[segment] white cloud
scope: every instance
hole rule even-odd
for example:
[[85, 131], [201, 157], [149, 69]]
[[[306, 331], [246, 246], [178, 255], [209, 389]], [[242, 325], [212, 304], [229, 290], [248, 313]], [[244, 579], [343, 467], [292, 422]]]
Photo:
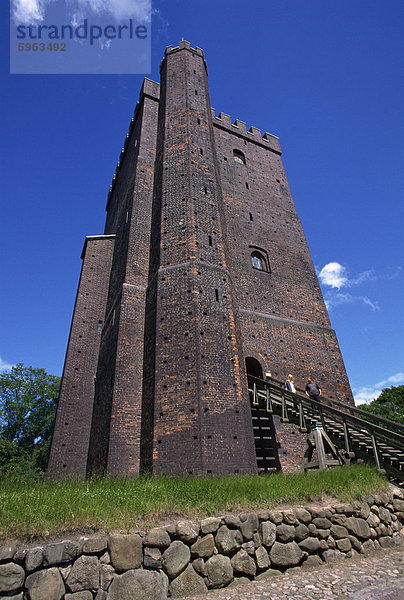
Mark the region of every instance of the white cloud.
[[90, 12], [96, 15], [111, 15], [117, 20], [135, 18], [141, 21], [145, 21], [149, 20], [150, 14], [150, 0], [68, 0], [73, 13], [77, 15], [79, 13], [82, 17]]
[[355, 277], [349, 278], [346, 267], [335, 261], [326, 264], [318, 273], [320, 281], [325, 285], [335, 288], [339, 290], [343, 287], [350, 287], [362, 284], [367, 281], [375, 281], [376, 277], [373, 270], [367, 270]]
[[368, 306], [374, 310], [379, 310], [380, 306], [378, 302], [370, 300], [367, 296], [353, 295], [349, 293], [342, 293], [328, 292], [325, 296], [325, 303], [328, 311], [329, 310], [336, 306], [358, 302], [360, 302]]
[[367, 404], [378, 397], [381, 393], [384, 388], [389, 387], [396, 385], [404, 384], [404, 372], [400, 372], [393, 375], [382, 381], [380, 381], [371, 386], [363, 386], [358, 388], [354, 388], [353, 391], [356, 406], [357, 405], [367, 403]]
[[0, 357], [0, 372], [3, 371], [7, 371], [11, 369], [13, 365], [10, 364], [5, 361]]
[[43, 20], [46, 0], [14, 0], [13, 5], [13, 16], [16, 21], [20, 23], [34, 23]]
[[327, 293], [324, 299], [328, 311], [329, 310], [336, 306], [353, 302], [353, 295], [346, 293]]
[[372, 309], [373, 310], [379, 310], [380, 308], [379, 302], [370, 300], [368, 297], [364, 296], [357, 296], [353, 298], [355, 299], [362, 302], [366, 305], [370, 306]]
[[362, 295], [356, 295], [346, 292], [340, 292], [341, 288], [350, 288], [354, 286], [358, 286], [368, 281], [374, 281], [377, 279], [373, 270], [368, 270], [361, 273], [355, 277], [350, 277], [346, 267], [335, 261], [326, 264], [320, 271], [317, 270], [319, 279], [322, 285], [332, 288], [325, 293], [325, 302], [328, 310], [338, 305], [359, 302], [368, 306], [373, 310], [378, 310], [380, 307], [377, 301], [373, 301], [369, 297]]
[[395, 279], [399, 277], [403, 269], [403, 267], [399, 266], [397, 267], [389, 267], [388, 266], [387, 271], [382, 277], [382, 279], [391, 280]]
[[368, 404], [379, 396], [383, 388], [378, 388], [374, 386], [370, 386], [368, 387], [364, 386], [353, 390], [354, 397], [355, 403], [357, 406], [361, 404]]
[[403, 372], [399, 372], [394, 375], [391, 376], [387, 379], [382, 381], [375, 384], [378, 387], [386, 387], [386, 386], [404, 383], [404, 374]]
[[348, 283], [348, 280], [345, 274], [347, 269], [337, 262], [330, 262], [323, 267], [319, 273], [319, 278], [322, 283], [331, 287], [339, 289]]
[[377, 279], [375, 274], [373, 270], [368, 270], [358, 275], [356, 278], [349, 280], [347, 285], [351, 286], [355, 285], [359, 285], [367, 281], [374, 281]]
[[[118, 21], [123, 19], [134, 18], [140, 21], [148, 21], [150, 17], [150, 0], [58, 0], [65, 3], [66, 9], [71, 18], [82, 19], [93, 15], [106, 16], [111, 15]], [[45, 20], [47, 6], [57, 0], [13, 0], [13, 14], [14, 20], [20, 23], [33, 24]]]

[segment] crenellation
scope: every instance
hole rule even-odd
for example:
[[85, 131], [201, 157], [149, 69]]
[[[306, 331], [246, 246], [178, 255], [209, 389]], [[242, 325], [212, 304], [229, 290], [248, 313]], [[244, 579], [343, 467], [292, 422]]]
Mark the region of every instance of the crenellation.
[[185, 49], [190, 50], [191, 48], [190, 43], [188, 41], [182, 40], [179, 44], [178, 46], [179, 50]]
[[246, 123], [237, 119], [232, 123], [230, 115], [221, 112], [216, 117], [214, 108], [211, 108], [212, 122], [214, 126], [226, 129], [243, 139], [253, 140], [255, 143], [260, 144], [281, 155], [281, 150], [278, 137], [266, 132], [263, 136], [260, 129], [252, 126], [247, 130]]
[[116, 169], [112, 179], [112, 183], [108, 191], [106, 211], [107, 210], [111, 199], [116, 179], [118, 176], [121, 165], [131, 139], [142, 101], [146, 98], [159, 102], [160, 92], [160, 84], [145, 77], [139, 95], [139, 100], [136, 104], [133, 117], [131, 119], [128, 132], [125, 137], [124, 146], [121, 150], [120, 159], [117, 163]]
[[221, 120], [223, 125], [227, 127], [231, 128], [232, 124], [231, 120], [231, 116], [225, 113], [221, 112], [220, 112], [217, 118]]
[[266, 140], [271, 141], [271, 139], [274, 139], [279, 140], [279, 137], [276, 136], [270, 133], [266, 132], [265, 133], [263, 137]]
[[255, 127], [251, 126], [249, 130], [248, 129], [248, 133], [258, 138], [262, 138], [263, 137], [260, 129], [259, 129]]
[[198, 47], [192, 48], [189, 42], [184, 40], [182, 40], [179, 44], [179, 45], [175, 47], [171, 45], [167, 46], [165, 50], [164, 57], [165, 57], [169, 54], [180, 51], [181, 50], [189, 50], [190, 52], [203, 58], [204, 57], [204, 53], [202, 49]]
[[238, 119], [236, 119], [232, 125], [232, 127], [236, 127], [239, 131], [241, 133], [247, 134], [247, 132], [246, 123]]

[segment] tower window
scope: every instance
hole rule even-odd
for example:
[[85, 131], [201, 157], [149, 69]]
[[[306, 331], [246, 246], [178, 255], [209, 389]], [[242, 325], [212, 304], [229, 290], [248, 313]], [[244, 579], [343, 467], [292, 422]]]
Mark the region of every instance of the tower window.
[[259, 270], [263, 270], [263, 264], [262, 255], [259, 254], [261, 253], [255, 252], [253, 254], [252, 252], [251, 258], [253, 267]]
[[244, 153], [237, 149], [234, 149], [233, 152], [234, 160], [236, 163], [240, 163], [246, 165], [246, 159]]
[[252, 267], [255, 269], [266, 272], [270, 272], [268, 260], [267, 259], [262, 252], [255, 250], [254, 250], [251, 255], [251, 259]]

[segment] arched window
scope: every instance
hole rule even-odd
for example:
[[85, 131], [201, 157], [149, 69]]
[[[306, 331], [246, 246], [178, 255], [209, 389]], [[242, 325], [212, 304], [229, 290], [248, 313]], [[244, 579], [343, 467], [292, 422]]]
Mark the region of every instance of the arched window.
[[260, 252], [255, 251], [251, 254], [251, 258], [252, 266], [260, 271], [267, 271], [265, 263], [265, 259]]
[[262, 271], [269, 273], [271, 272], [268, 257], [266, 251], [262, 250], [254, 249], [251, 254], [251, 263], [253, 268]]
[[258, 252], [253, 252], [251, 256], [252, 264], [254, 268], [260, 270], [264, 270], [263, 267], [263, 259], [262, 255]]
[[234, 149], [233, 152], [234, 159], [236, 163], [246, 164], [246, 159], [244, 153], [237, 149]]

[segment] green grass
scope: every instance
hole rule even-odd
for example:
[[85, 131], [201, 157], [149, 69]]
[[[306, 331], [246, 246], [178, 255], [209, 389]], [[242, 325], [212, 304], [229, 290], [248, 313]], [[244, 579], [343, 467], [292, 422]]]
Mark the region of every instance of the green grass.
[[82, 481], [53, 481], [36, 477], [5, 477], [0, 483], [0, 535], [3, 539], [13, 537], [24, 539], [50, 536], [74, 530], [92, 529], [106, 532], [115, 529], [126, 531], [134, 527], [148, 527], [170, 517], [201, 517], [233, 510], [248, 510], [274, 507], [281, 504], [304, 504], [313, 499], [318, 500], [325, 495], [332, 496], [343, 501], [350, 501], [370, 493], [387, 488], [387, 482], [377, 471], [366, 465], [352, 466], [292, 475], [242, 476], [199, 478], [149, 477], [115, 479], [107, 477]]

